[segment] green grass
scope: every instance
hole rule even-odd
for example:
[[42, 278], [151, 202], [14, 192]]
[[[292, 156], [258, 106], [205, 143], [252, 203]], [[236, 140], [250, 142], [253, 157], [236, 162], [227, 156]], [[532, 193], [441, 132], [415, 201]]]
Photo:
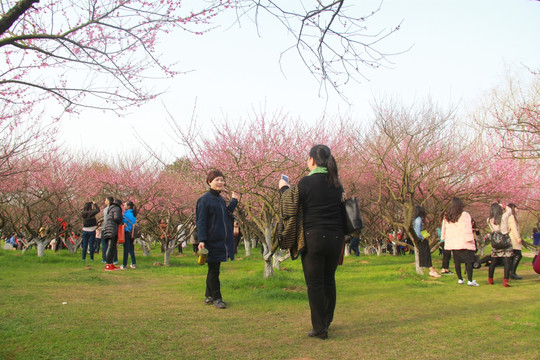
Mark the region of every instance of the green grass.
[[[335, 317], [327, 342], [305, 336], [310, 329], [309, 309], [300, 261], [287, 260], [271, 279], [263, 279], [263, 263], [258, 248], [249, 259], [240, 254], [239, 260], [222, 264], [222, 292], [229, 308], [222, 310], [203, 305], [206, 267], [198, 266], [192, 254], [172, 257], [170, 267], [153, 266], [153, 262], [163, 262], [158, 250], [146, 258], [137, 252], [137, 270], [105, 272], [101, 263], [80, 262], [80, 254], [47, 251], [43, 259], [38, 259], [33, 249], [25, 253], [0, 250], [0, 359], [401, 359], [539, 359], [538, 342], [540, 335], [540, 277], [533, 272], [529, 258], [523, 258], [519, 271], [524, 280], [511, 282], [512, 288], [502, 288], [502, 268], [496, 268], [496, 286], [487, 286], [487, 268], [476, 270], [474, 278], [482, 285], [477, 288], [458, 285], [455, 276], [445, 276], [436, 280], [414, 274], [414, 257], [370, 256], [348, 257], [337, 272], [338, 300]], [[440, 268], [440, 258], [434, 254], [435, 265]]]

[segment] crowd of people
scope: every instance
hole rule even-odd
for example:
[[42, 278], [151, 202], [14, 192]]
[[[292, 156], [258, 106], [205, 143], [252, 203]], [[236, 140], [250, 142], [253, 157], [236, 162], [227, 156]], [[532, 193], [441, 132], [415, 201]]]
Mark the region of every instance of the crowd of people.
[[[280, 205], [280, 214], [287, 218], [287, 226], [294, 226], [294, 244], [289, 250], [293, 259], [300, 256], [307, 289], [312, 329], [307, 336], [327, 340], [330, 326], [333, 320], [337, 297], [335, 274], [338, 265], [342, 260], [344, 248], [348, 238], [351, 252], [359, 256], [359, 236], [345, 234], [342, 205], [344, 190], [339, 178], [337, 164], [329, 148], [324, 145], [316, 145], [311, 149], [307, 158], [309, 173], [295, 185], [291, 185], [285, 175], [280, 179], [278, 185], [281, 194]], [[403, 255], [407, 248], [414, 248], [418, 253], [419, 267], [428, 269], [430, 276], [436, 278], [454, 274], [450, 269], [450, 260], [454, 260], [454, 268], [458, 283], [474, 287], [480, 286], [473, 276], [477, 256], [479, 231], [476, 223], [465, 209], [465, 203], [458, 197], [452, 199], [446, 211], [438, 218], [440, 225], [437, 229], [442, 260], [441, 274], [435, 270], [431, 256], [431, 236], [426, 230], [427, 214], [423, 206], [416, 206], [409, 237], [406, 230], [390, 234], [389, 242], [394, 244], [394, 250]], [[219, 170], [213, 169], [207, 173], [206, 182], [208, 189], [197, 201], [195, 230], [190, 239], [194, 252], [204, 253], [207, 267], [206, 283], [203, 303], [221, 309], [227, 306], [223, 298], [220, 279], [221, 263], [234, 258], [241, 236], [240, 227], [233, 214], [240, 200], [240, 194], [234, 191], [229, 194], [230, 202], [223, 197], [226, 187], [225, 175]], [[86, 261], [87, 253], [93, 262], [95, 252], [101, 250], [106, 272], [136, 267], [133, 234], [137, 225], [137, 207], [133, 202], [107, 197], [104, 201], [103, 218], [101, 224], [98, 218], [101, 208], [93, 201], [85, 203], [81, 213], [82, 225], [82, 260]], [[485, 262], [489, 267], [487, 283], [493, 285], [497, 265], [504, 267], [502, 286], [510, 288], [510, 279], [521, 279], [517, 272], [522, 255], [522, 243], [517, 216], [517, 205], [495, 202], [491, 206], [487, 224], [491, 232], [485, 237], [488, 242], [497, 233], [507, 238], [507, 247], [493, 247]], [[25, 242], [21, 236], [15, 234], [5, 239], [5, 243], [17, 250]], [[162, 240], [169, 239], [168, 224], [163, 220], [159, 225]], [[118, 268], [118, 242], [124, 243], [122, 263]], [[533, 245], [540, 246], [540, 234], [535, 227], [533, 237]], [[462, 263], [467, 277], [466, 282], [462, 272]]]

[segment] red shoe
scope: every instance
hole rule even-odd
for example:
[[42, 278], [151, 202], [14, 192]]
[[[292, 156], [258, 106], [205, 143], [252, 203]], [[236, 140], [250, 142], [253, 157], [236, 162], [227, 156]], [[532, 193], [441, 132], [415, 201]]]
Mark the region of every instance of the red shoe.
[[105, 271], [113, 271], [118, 270], [120, 269], [113, 264], [106, 264], [105, 267]]
[[493, 285], [494, 283], [494, 279], [492, 278], [488, 278], [488, 283], [489, 285]]
[[507, 279], [503, 279], [503, 287], [511, 287], [511, 286], [508, 281], [510, 280]]

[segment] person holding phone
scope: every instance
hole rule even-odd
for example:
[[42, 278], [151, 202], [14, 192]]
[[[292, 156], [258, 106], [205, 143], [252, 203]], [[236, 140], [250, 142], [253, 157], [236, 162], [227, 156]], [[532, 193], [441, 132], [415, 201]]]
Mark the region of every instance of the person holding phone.
[[85, 202], [81, 216], [83, 220], [82, 237], [82, 261], [85, 261], [87, 252], [89, 247], [90, 259], [92, 262], [94, 259], [95, 241], [96, 237], [97, 221], [96, 216], [100, 211], [99, 207], [93, 200], [90, 202]]
[[287, 213], [289, 209], [298, 209], [300, 226], [300, 236], [304, 239], [299, 241], [299, 249], [304, 275], [308, 290], [308, 297], [311, 313], [312, 330], [308, 332], [308, 336], [324, 340], [328, 338], [328, 329], [333, 320], [336, 303], [336, 291], [335, 274], [345, 239], [342, 206], [343, 189], [339, 179], [337, 165], [328, 145], [316, 145], [310, 150], [306, 165], [310, 171], [308, 175], [302, 178], [296, 186], [291, 186], [286, 179], [282, 177], [279, 182], [279, 188], [282, 193], [281, 208], [280, 212]]
[[232, 191], [230, 203], [227, 205], [225, 199], [220, 195], [224, 192], [226, 183], [225, 178], [222, 172], [218, 170], [212, 170], [207, 173], [206, 183], [211, 189], [197, 200], [196, 209], [196, 226], [199, 244], [198, 249], [206, 248], [208, 252], [207, 260], [208, 270], [206, 281], [206, 287], [204, 304], [213, 305], [219, 309], [225, 309], [227, 304], [223, 301], [220, 289], [220, 264], [228, 259], [234, 260], [234, 248], [232, 215], [238, 203], [240, 195]]

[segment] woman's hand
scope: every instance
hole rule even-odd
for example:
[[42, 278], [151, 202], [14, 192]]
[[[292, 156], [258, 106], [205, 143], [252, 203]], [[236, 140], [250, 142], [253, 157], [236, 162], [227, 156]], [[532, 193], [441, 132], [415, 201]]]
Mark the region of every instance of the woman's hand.
[[198, 249], [201, 250], [203, 248], [205, 248], [205, 243], [204, 242], [200, 242], [198, 246]]
[[233, 191], [231, 195], [232, 198], [235, 199], [239, 200], [241, 196], [238, 192], [234, 191]]
[[286, 186], [289, 187], [290, 187], [290, 184], [286, 181], [284, 179], [280, 179], [279, 182], [278, 186], [279, 188], [280, 189]]

